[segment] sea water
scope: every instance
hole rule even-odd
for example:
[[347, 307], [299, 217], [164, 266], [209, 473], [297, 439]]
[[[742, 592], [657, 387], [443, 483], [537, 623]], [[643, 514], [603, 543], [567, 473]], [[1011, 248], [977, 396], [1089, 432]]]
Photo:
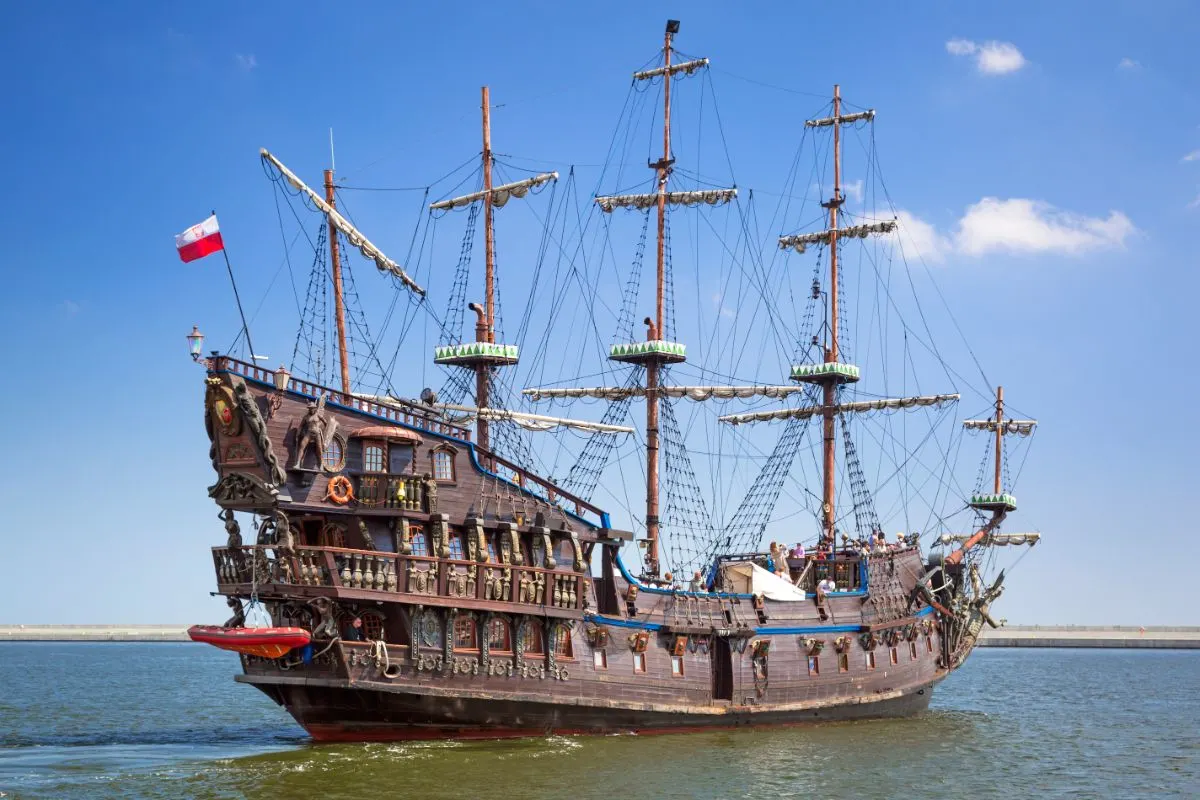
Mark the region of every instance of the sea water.
[[191, 643], [0, 643], [0, 798], [352, 798], [606, 798], [811, 798], [1112, 797], [1200, 797], [1200, 651], [982, 649], [936, 690], [930, 710], [914, 718], [677, 735], [552, 737], [526, 740], [314, 746], [286, 713], [254, 688], [234, 683], [237, 656]]

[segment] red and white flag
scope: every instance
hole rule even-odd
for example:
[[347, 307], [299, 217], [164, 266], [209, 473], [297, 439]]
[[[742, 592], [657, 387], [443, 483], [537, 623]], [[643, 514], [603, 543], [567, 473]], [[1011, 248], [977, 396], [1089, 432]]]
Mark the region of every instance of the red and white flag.
[[182, 233], [176, 236], [176, 247], [181, 260], [186, 263], [225, 249], [215, 213], [202, 222], [191, 227]]

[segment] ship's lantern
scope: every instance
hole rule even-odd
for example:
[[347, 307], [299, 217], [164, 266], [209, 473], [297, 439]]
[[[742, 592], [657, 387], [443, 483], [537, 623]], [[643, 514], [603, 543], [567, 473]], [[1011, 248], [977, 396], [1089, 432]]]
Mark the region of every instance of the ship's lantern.
[[284, 365], [280, 365], [277, 370], [273, 372], [273, 380], [275, 388], [280, 391], [284, 391], [287, 387], [290, 379], [290, 374]]
[[202, 350], [204, 339], [204, 335], [199, 331], [198, 326], [194, 325], [191, 333], [186, 336], [189, 343], [190, 353], [193, 360], [199, 360]]

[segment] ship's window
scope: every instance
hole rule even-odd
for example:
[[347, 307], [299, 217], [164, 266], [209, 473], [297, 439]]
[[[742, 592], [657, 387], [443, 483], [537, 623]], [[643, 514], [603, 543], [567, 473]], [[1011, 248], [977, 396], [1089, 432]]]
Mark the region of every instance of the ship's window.
[[646, 671], [645, 653], [633, 653], [633, 671], [636, 673], [645, 673]]
[[391, 474], [411, 474], [414, 454], [414, 448], [410, 445], [404, 445], [394, 444], [390, 447], [389, 458], [389, 467], [388, 472]]
[[463, 534], [458, 532], [451, 532], [449, 535], [449, 550], [451, 559], [462, 560], [466, 559]]
[[595, 650], [593, 653], [594, 668], [600, 670], [606, 670], [608, 666], [607, 663], [607, 655], [605, 650]]
[[933, 653], [933, 644], [931, 635], [926, 637], [927, 648], [928, 652]]
[[361, 631], [364, 640], [369, 641], [379, 641], [383, 639], [383, 629], [384, 619], [382, 615], [377, 613], [365, 613], [361, 615], [362, 625]]
[[541, 627], [535, 622], [531, 621], [527, 621], [524, 627], [522, 636], [523, 640], [523, 645], [525, 653], [529, 655], [539, 655], [543, 654], [543, 641]]
[[319, 542], [322, 547], [345, 548], [345, 527], [338, 523], [327, 523], [322, 528], [319, 535]]
[[868, 670], [874, 670], [876, 667], [876, 662], [875, 653], [872, 651], [867, 651], [865, 654], [865, 660], [866, 666]]
[[478, 649], [477, 632], [475, 622], [471, 617], [464, 615], [458, 615], [454, 622], [454, 640], [453, 645], [455, 649], [472, 650]]
[[568, 658], [573, 658], [570, 630], [565, 625], [557, 625], [554, 630], [554, 651], [559, 657]]
[[684, 677], [684, 668], [683, 657], [672, 655], [671, 658], [671, 665], [672, 675], [676, 677]]
[[488, 561], [492, 563], [499, 563], [495, 534], [486, 534], [486, 541], [488, 557]]
[[363, 472], [385, 472], [385, 453], [384, 448], [381, 444], [375, 443], [365, 443], [363, 451]]
[[333, 436], [328, 442], [322, 452], [322, 466], [326, 471], [335, 472], [342, 470], [345, 464], [345, 449], [339, 436]]
[[840, 653], [838, 656], [838, 666], [839, 672], [848, 672], [848, 653]]
[[501, 618], [493, 618], [489, 624], [488, 630], [489, 636], [489, 650], [495, 652], [499, 651], [507, 652], [511, 651], [511, 647], [510, 632], [508, 622]]
[[454, 468], [454, 454], [452, 450], [445, 447], [434, 449], [431, 454], [433, 474], [434, 478], [438, 481], [447, 482], [453, 482], [455, 479]]
[[808, 669], [809, 675], [819, 675], [820, 671], [819, 664], [819, 656], [808, 656]]
[[915, 642], [909, 642], [910, 652], [910, 656], [911, 660], [917, 660], [917, 646]]
[[574, 552], [572, 543], [569, 539], [565, 538], [558, 544], [556, 555], [557, 565], [558, 569], [571, 570], [573, 567]]
[[412, 555], [419, 556], [429, 556], [429, 550], [427, 537], [423, 527], [414, 525], [409, 527], [410, 541]]
[[892, 647], [890, 650], [890, 662], [894, 665], [898, 664], [898, 651], [896, 647]]

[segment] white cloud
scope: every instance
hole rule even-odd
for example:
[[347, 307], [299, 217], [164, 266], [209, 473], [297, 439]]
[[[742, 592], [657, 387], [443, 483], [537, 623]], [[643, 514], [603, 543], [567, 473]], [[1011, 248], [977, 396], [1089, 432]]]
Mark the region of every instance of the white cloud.
[[845, 195], [853, 199], [857, 203], [861, 204], [864, 196], [864, 181], [860, 179], [855, 181], [844, 184], [842, 188]]
[[250, 71], [256, 68], [258, 66], [255, 54], [235, 54], [234, 58], [238, 66], [245, 71]]
[[948, 53], [955, 56], [966, 56], [973, 57], [980, 72], [991, 75], [1006, 74], [1020, 69], [1027, 63], [1022, 53], [1014, 44], [992, 40], [980, 43], [957, 37], [946, 42], [945, 46]]
[[1194, 150], [1185, 155], [1180, 161], [1186, 162], [1190, 162], [1200, 160], [1200, 150]]
[[907, 255], [918, 255], [929, 262], [941, 262], [953, 248], [953, 242], [946, 237], [938, 233], [933, 225], [904, 210], [898, 210], [896, 214], [897, 230], [894, 235], [898, 237], [903, 252]]
[[1200, 195], [1199, 195], [1189, 203], [1187, 207], [1190, 208], [1195, 208], [1200, 207]]
[[1118, 63], [1117, 68], [1124, 70], [1136, 70], [1141, 69], [1142, 66], [1140, 62], [1134, 59], [1127, 57], [1123, 57]]
[[958, 56], [964, 56], [973, 55], [978, 52], [978, 46], [975, 42], [960, 38], [947, 41], [945, 47], [950, 54]]
[[1119, 247], [1137, 230], [1126, 214], [1113, 210], [1107, 217], [1091, 217], [1060, 210], [1042, 201], [1018, 198], [1003, 200], [992, 197], [986, 197], [967, 209], [955, 234], [955, 249], [964, 254], [978, 256], [994, 251], [1008, 251], [1024, 253], [1053, 252], [1076, 254], [1091, 250]]
[[897, 211], [899, 241], [906, 255], [918, 254], [930, 263], [943, 262], [950, 254], [978, 257], [997, 252], [1024, 254], [1054, 253], [1076, 255], [1091, 251], [1119, 248], [1138, 230], [1123, 212], [1112, 211], [1105, 217], [1094, 217], [1061, 210], [1043, 201], [1022, 198], [1004, 199], [986, 197], [967, 208], [951, 235], [940, 233], [933, 225], [906, 211]]
[[59, 306], [60, 309], [65, 316], [70, 317], [76, 316], [80, 310], [80, 305], [76, 302], [67, 298]]

